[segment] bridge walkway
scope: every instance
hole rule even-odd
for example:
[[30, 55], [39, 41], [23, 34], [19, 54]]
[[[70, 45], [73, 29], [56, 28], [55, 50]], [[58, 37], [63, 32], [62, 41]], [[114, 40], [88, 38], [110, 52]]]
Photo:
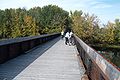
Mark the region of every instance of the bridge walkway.
[[83, 67], [82, 63], [80, 63], [77, 57], [77, 51], [75, 46], [71, 46], [67, 45], [64, 44], [64, 40], [59, 39], [61, 38], [57, 38], [53, 40], [43, 44], [27, 52], [27, 54], [24, 54], [7, 62], [3, 64], [0, 64], [0, 80], [81, 80], [82, 74], [84, 74], [85, 71]]

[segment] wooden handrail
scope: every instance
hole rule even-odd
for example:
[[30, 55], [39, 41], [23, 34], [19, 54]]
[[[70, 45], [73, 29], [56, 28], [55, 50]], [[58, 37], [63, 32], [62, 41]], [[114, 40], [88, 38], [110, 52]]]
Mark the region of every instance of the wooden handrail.
[[37, 46], [43, 43], [53, 39], [61, 35], [59, 34], [61, 33], [52, 33], [54, 34], [49, 34], [37, 36], [27, 37], [23, 37], [19, 38], [11, 39], [0, 41], [0, 63], [3, 63], [9, 60], [10, 59], [14, 58], [20, 55], [21, 54], [22, 54], [36, 46]]
[[75, 42], [76, 45], [80, 55], [87, 71], [87, 73], [90, 79], [91, 78], [93, 80], [120, 80], [120, 72], [118, 68], [115, 68], [117, 67], [113, 65], [109, 62], [103, 57], [95, 50], [82, 41], [81, 39], [76, 36], [74, 36]]

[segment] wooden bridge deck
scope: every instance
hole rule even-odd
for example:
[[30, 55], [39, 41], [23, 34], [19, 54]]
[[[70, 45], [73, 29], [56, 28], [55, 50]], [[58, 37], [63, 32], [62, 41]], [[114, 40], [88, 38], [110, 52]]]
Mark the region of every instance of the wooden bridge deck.
[[26, 54], [24, 54], [3, 64], [0, 64], [0, 80], [81, 80], [82, 73], [83, 75], [85, 71], [81, 63], [78, 62], [78, 59], [76, 55], [77, 51], [75, 46], [69, 46], [64, 44], [64, 40], [59, 40], [59, 38], [58, 38], [56, 39], [55, 39], [42, 45], [41, 45], [35, 49], [30, 51]]

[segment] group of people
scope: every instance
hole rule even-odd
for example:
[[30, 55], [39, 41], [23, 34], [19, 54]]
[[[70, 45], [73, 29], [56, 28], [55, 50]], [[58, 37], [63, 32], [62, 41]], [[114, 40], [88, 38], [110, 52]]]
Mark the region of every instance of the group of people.
[[62, 40], [64, 36], [65, 38], [65, 44], [68, 45], [66, 44], [70, 45], [74, 45], [73, 32], [71, 31], [69, 31], [64, 34], [63, 30], [61, 33]]

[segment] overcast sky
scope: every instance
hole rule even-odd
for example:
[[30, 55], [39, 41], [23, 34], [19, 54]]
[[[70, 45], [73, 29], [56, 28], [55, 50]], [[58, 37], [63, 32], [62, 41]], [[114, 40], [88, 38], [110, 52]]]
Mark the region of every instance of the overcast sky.
[[21, 8], [25, 7], [25, 8], [29, 9], [33, 7], [38, 6], [42, 7], [46, 5], [53, 4], [53, 5], [57, 5], [65, 10], [69, 11], [72, 10], [72, 11], [77, 10], [82, 10], [83, 12], [87, 12], [91, 14], [95, 14], [100, 19], [102, 23], [107, 23], [108, 21], [112, 21], [112, 22], [117, 18], [119, 18], [120, 20], [120, 0], [0, 0], [0, 9], [5, 10], [3, 9], [10, 8], [17, 8], [21, 7]]

